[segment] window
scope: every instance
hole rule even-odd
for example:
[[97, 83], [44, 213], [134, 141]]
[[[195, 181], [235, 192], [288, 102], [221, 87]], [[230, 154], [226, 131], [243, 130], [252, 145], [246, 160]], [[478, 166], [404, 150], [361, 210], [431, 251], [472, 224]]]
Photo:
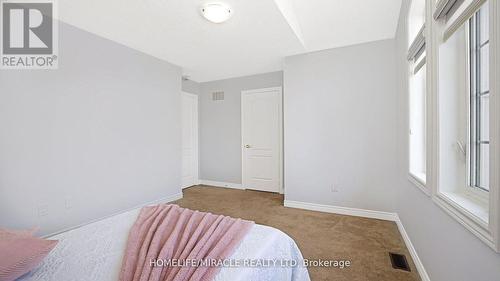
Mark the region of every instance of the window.
[[469, 129], [469, 146], [470, 148], [468, 157], [469, 167], [469, 186], [487, 192], [489, 191], [489, 101], [490, 96], [489, 81], [489, 55], [488, 6], [486, 3], [469, 21], [470, 78]]
[[418, 180], [420, 183], [425, 184], [426, 180], [426, 94], [426, 74], [425, 57], [422, 57], [420, 63], [413, 63], [417, 65], [414, 67], [413, 74], [410, 78], [410, 130], [409, 134], [410, 158], [409, 168], [411, 176]]
[[460, 223], [493, 249], [500, 252], [500, 212], [499, 214], [500, 201], [497, 195], [499, 190], [498, 179], [491, 171], [498, 170], [498, 155], [492, 151], [498, 151], [496, 139], [500, 134], [498, 126], [491, 126], [490, 119], [498, 117], [494, 106], [500, 105], [496, 99], [497, 81], [489, 78], [497, 76], [497, 68], [491, 66], [492, 61], [498, 65], [500, 57], [495, 56], [496, 60], [490, 57], [490, 51], [499, 51], [490, 47], [490, 39], [494, 43], [500, 26], [492, 24], [490, 8], [500, 10], [500, 5], [497, 1], [475, 0], [460, 1], [446, 0], [438, 0], [443, 2], [439, 7], [449, 7], [442, 11], [436, 8], [435, 14], [436, 36], [433, 40], [439, 45], [429, 46], [437, 56], [431, 57], [432, 62], [437, 62], [437, 79], [431, 81], [436, 81], [438, 91], [435, 97], [436, 113], [431, 116], [430, 124], [437, 125], [438, 135], [433, 138], [432, 151], [437, 151], [428, 156], [439, 166], [431, 183], [433, 201]]
[[[408, 33], [410, 46], [408, 50], [408, 58], [410, 67], [409, 86], [409, 168], [410, 179], [420, 188], [424, 187], [426, 183], [426, 125], [427, 121], [426, 114], [426, 52], [425, 29], [425, 0], [412, 0], [408, 17]], [[422, 189], [426, 192], [428, 190]]]
[[439, 160], [440, 164], [439, 173], [438, 193], [467, 211], [481, 224], [485, 225], [489, 222], [488, 205], [489, 159], [489, 136], [488, 132], [489, 106], [489, 91], [488, 80], [489, 74], [488, 51], [489, 43], [487, 25], [487, 5], [476, 9], [463, 22], [439, 47]]

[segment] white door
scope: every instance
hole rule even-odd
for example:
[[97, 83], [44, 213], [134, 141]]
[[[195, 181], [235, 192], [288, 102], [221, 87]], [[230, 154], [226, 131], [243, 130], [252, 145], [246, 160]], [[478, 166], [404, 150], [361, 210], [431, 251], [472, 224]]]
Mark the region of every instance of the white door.
[[193, 94], [186, 93], [182, 93], [181, 97], [182, 125], [182, 188], [189, 187], [198, 184], [198, 96]]
[[242, 93], [242, 178], [244, 188], [272, 192], [282, 192], [282, 92], [281, 87], [244, 91]]

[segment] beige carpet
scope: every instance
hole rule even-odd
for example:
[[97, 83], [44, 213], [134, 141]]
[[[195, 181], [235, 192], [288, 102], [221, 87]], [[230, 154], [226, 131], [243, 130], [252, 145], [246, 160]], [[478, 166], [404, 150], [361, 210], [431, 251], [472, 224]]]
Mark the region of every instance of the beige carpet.
[[[354, 281], [407, 281], [420, 280], [414, 265], [394, 222], [294, 209], [283, 207], [283, 195], [254, 191], [229, 189], [204, 186], [196, 186], [184, 190], [184, 198], [175, 202], [181, 206], [197, 210], [204, 211], [252, 220], [259, 224], [275, 227], [286, 233], [296, 241], [304, 257], [310, 259], [335, 259], [350, 260], [352, 264], [349, 268], [309, 268], [311, 280]], [[411, 266], [411, 272], [393, 269], [389, 257], [388, 252], [405, 254]]]

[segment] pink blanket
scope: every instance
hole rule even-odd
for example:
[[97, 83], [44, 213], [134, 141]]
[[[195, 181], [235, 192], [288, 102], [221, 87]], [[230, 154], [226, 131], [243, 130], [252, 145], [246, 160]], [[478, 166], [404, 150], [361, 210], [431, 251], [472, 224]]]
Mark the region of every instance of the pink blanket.
[[[138, 280], [144, 281], [199, 280], [208, 281], [213, 279], [220, 269], [219, 264], [213, 264], [202, 263], [195, 265], [186, 265], [188, 261], [200, 261], [221, 260], [229, 257], [252, 227], [254, 222], [186, 209], [175, 205], [164, 204], [150, 207], [144, 207], [141, 211], [129, 234], [126, 251], [124, 256], [119, 280], [123, 281]], [[177, 263], [168, 265], [168, 261]]]

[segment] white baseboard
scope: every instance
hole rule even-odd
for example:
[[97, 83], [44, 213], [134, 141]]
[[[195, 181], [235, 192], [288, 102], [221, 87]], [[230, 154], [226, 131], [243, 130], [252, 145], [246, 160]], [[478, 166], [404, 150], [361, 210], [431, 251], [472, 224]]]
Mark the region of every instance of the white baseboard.
[[226, 182], [222, 182], [207, 180], [199, 180], [199, 184], [204, 185], [219, 187], [230, 188], [244, 190], [244, 189], [242, 186], [242, 184], [232, 183]]
[[423, 281], [430, 281], [430, 278], [425, 269], [408, 235], [402, 223], [399, 218], [398, 216], [397, 219], [396, 223], [398, 227], [400, 233], [412, 258], [415, 265], [420, 276], [422, 280]]
[[353, 208], [345, 207], [334, 206], [311, 203], [296, 201], [284, 200], [284, 206], [287, 207], [303, 209], [322, 212], [362, 217], [392, 221], [396, 221], [398, 217], [396, 213], [369, 210]]
[[[174, 194], [170, 196], [167, 196], [157, 200], [155, 200], [145, 205], [153, 205], [162, 203], [166, 203], [175, 201], [179, 200], [183, 198], [183, 195], [182, 190], [181, 192]], [[139, 206], [142, 207], [144, 206]]]
[[431, 281], [414, 247], [399, 218], [398, 214], [394, 213], [352, 208], [335, 206], [295, 201], [285, 200], [283, 206], [288, 207], [316, 211], [330, 213], [355, 216], [368, 218], [385, 220], [390, 221], [394, 221], [397, 225], [400, 233], [410, 254], [420, 276], [423, 281]]
[[184, 193], [180, 192], [175, 194], [164, 197], [137, 205], [133, 207], [127, 209], [112, 213], [112, 214], [95, 219], [89, 221], [78, 225], [66, 228], [62, 230], [58, 231], [42, 236], [42, 238], [48, 238], [55, 235], [75, 229], [85, 226], [89, 224], [103, 220], [123, 213], [131, 211], [135, 209], [141, 208], [146, 206], [159, 204], [164, 203], [172, 202], [183, 198], [183, 194]]

